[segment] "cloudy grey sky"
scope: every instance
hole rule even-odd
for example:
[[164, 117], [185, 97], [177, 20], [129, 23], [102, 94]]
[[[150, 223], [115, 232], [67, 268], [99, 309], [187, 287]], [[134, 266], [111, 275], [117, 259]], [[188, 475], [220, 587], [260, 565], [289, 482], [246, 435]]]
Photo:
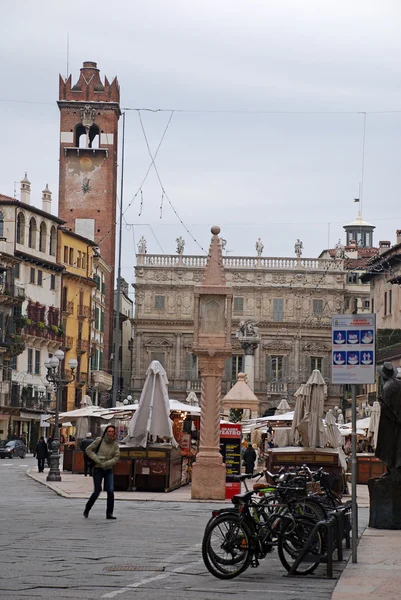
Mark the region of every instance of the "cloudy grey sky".
[[[69, 31], [70, 42], [69, 65], [75, 81], [84, 60], [96, 60], [103, 76], [119, 78], [123, 108], [166, 108], [167, 112], [141, 114], [152, 151], [156, 149], [171, 113], [167, 110], [176, 109], [156, 160], [162, 183], [178, 214], [202, 247], [208, 248], [211, 224], [219, 223], [231, 254], [254, 254], [255, 240], [261, 236], [268, 256], [292, 256], [296, 237], [303, 239], [305, 256], [316, 256], [330, 242], [332, 247], [342, 233], [342, 225], [355, 218], [362, 162], [363, 114], [367, 111], [362, 216], [377, 226], [375, 238], [395, 241], [395, 230], [401, 227], [401, 130], [401, 3], [397, 0], [247, 0], [153, 0], [77, 1], [18, 0], [3, 3], [0, 27], [2, 159], [0, 165], [0, 192], [13, 196], [15, 184], [26, 170], [32, 183], [32, 203], [40, 205], [41, 190], [47, 182], [57, 199], [59, 120], [57, 104], [59, 73], [66, 74], [66, 39]], [[177, 236], [186, 239], [186, 252], [196, 254], [202, 252], [177, 219], [166, 200], [160, 219], [161, 188], [153, 168], [143, 187], [143, 208], [141, 216], [137, 199], [126, 209], [125, 220], [136, 227], [124, 226], [123, 275], [132, 282], [134, 243], [143, 233], [148, 241], [148, 251], [174, 253]], [[136, 110], [127, 112], [124, 208], [131, 202], [151, 162]]]

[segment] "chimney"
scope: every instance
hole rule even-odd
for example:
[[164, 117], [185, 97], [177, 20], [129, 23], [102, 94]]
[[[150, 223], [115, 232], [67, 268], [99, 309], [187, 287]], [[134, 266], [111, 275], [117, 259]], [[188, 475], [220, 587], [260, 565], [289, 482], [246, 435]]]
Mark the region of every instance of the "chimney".
[[401, 230], [397, 230], [396, 233], [396, 242], [397, 244], [401, 244]]
[[45, 188], [42, 192], [42, 210], [50, 214], [51, 212], [51, 192], [48, 187], [47, 183]]
[[379, 241], [379, 255], [380, 255], [386, 252], [391, 246], [391, 242], [389, 241]]
[[27, 176], [27, 172], [25, 172], [25, 176], [22, 181], [21, 179], [20, 196], [20, 201], [26, 204], [30, 204], [30, 191], [31, 191], [30, 187], [31, 183], [28, 179]]

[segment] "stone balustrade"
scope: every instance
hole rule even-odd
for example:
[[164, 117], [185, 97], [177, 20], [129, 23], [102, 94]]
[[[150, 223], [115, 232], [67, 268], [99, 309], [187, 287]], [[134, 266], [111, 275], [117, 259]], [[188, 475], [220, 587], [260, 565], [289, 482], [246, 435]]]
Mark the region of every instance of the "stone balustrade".
[[[335, 260], [329, 259], [285, 257], [244, 257], [226, 256], [222, 258], [225, 269], [248, 269], [285, 270], [322, 272], [331, 271], [344, 271], [344, 261], [339, 259]], [[156, 267], [163, 267], [202, 268], [206, 266], [207, 256], [199, 256], [167, 255], [140, 254], [137, 257], [137, 266]]]

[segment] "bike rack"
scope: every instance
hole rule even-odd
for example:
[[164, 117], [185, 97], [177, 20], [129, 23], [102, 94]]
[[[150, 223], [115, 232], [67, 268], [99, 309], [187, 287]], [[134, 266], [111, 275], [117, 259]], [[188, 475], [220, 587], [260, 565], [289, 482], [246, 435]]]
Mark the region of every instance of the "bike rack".
[[351, 545], [350, 539], [352, 508], [352, 504], [349, 500], [344, 506], [337, 508], [330, 512], [327, 519], [317, 522], [304, 546], [289, 571], [288, 576], [295, 576], [298, 567], [306, 556], [312, 544], [317, 531], [324, 529], [326, 533], [326, 539], [327, 547], [326, 554], [320, 556], [320, 560], [327, 556], [327, 565], [326, 574], [328, 578], [333, 578], [333, 555], [335, 548], [337, 551], [337, 561], [343, 561], [343, 554], [342, 541], [345, 540], [346, 549], [349, 549]]

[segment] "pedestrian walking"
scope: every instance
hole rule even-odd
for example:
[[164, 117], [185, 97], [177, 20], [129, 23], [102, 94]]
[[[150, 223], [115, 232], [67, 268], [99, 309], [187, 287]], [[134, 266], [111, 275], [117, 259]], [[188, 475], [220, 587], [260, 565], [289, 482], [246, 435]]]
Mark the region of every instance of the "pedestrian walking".
[[256, 459], [256, 453], [254, 449], [253, 448], [251, 443], [249, 443], [247, 448], [243, 456], [243, 460], [245, 464], [245, 470], [246, 474], [251, 475], [253, 475], [254, 467]]
[[120, 455], [119, 447], [116, 437], [115, 427], [108, 424], [102, 436], [97, 438], [86, 450], [87, 456], [93, 460], [94, 464], [93, 474], [94, 490], [85, 507], [84, 513], [84, 517], [88, 518], [90, 511], [97, 499], [101, 491], [103, 479], [104, 481], [104, 488], [107, 494], [106, 519], [117, 519], [113, 516], [114, 504], [114, 490], [113, 467], [118, 462]]
[[37, 442], [35, 450], [34, 455], [37, 459], [38, 465], [38, 471], [39, 473], [44, 472], [45, 459], [49, 458], [48, 457], [48, 448], [46, 443], [43, 437], [40, 437], [39, 441]]
[[93, 441], [91, 432], [86, 433], [86, 438], [82, 439], [80, 444], [80, 448], [83, 452], [84, 460], [84, 472], [85, 478], [89, 474], [91, 477], [93, 474], [93, 466], [94, 464], [92, 459], [88, 457], [86, 453], [86, 449], [91, 445]]

